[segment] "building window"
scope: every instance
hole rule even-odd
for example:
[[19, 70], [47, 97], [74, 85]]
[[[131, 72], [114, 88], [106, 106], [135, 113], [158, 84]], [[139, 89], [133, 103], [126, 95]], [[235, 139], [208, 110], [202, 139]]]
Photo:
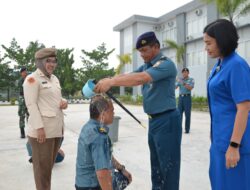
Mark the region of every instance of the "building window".
[[162, 44], [165, 44], [165, 40], [168, 40], [177, 41], [177, 32], [176, 27], [171, 27], [173, 28], [168, 28], [163, 31], [162, 34]]
[[202, 36], [203, 30], [207, 23], [207, 18], [206, 9], [204, 8], [201, 8], [194, 10], [188, 13], [187, 12], [186, 21], [186, 34], [187, 40], [188, 40]]
[[186, 56], [187, 66], [199, 66], [206, 65], [207, 63], [207, 55], [204, 49], [204, 44], [202, 40], [198, 40], [200, 41], [196, 41], [188, 43], [186, 47]]
[[196, 19], [187, 21], [187, 36], [196, 36], [202, 34], [202, 32], [206, 24], [206, 18], [204, 17], [197, 17]]

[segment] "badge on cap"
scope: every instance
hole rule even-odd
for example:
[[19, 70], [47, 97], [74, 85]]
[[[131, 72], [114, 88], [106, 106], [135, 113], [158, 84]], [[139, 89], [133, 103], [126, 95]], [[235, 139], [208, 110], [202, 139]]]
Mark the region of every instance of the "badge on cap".
[[147, 41], [146, 40], [142, 40], [141, 43], [141, 45], [143, 45], [147, 43]]

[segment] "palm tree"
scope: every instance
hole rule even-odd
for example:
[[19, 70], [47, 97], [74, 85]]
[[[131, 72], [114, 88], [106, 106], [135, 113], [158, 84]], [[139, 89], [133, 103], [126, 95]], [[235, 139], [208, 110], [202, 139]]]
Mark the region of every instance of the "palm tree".
[[184, 57], [186, 49], [184, 45], [179, 45], [174, 41], [170, 40], [166, 40], [163, 42], [165, 42], [167, 46], [176, 50], [176, 54], [177, 64], [182, 64], [183, 66], [184, 62]]
[[248, 0], [202, 0], [203, 2], [210, 3], [214, 2], [216, 5], [219, 11], [222, 15], [228, 17], [232, 23], [236, 17], [243, 15], [242, 16], [248, 13], [250, 9], [250, 4]]
[[126, 64], [131, 64], [132, 60], [131, 55], [130, 53], [126, 53], [128, 54], [117, 55], [117, 57], [120, 61], [120, 63], [115, 70], [116, 75], [117, 74], [120, 74], [122, 69], [125, 65]]

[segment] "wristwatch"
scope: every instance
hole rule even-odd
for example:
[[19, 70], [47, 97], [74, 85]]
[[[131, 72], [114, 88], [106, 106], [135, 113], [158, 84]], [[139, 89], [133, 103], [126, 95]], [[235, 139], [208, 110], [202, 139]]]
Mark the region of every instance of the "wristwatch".
[[231, 141], [230, 144], [231, 147], [236, 148], [240, 147], [240, 144], [239, 144], [235, 142]]

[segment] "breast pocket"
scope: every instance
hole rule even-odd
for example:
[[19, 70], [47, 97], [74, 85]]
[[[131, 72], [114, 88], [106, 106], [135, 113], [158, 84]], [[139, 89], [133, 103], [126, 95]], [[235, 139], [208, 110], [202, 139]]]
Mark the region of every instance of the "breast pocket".
[[51, 117], [56, 117], [56, 113], [54, 111], [42, 110], [41, 111], [41, 115], [44, 117], [53, 118]]

